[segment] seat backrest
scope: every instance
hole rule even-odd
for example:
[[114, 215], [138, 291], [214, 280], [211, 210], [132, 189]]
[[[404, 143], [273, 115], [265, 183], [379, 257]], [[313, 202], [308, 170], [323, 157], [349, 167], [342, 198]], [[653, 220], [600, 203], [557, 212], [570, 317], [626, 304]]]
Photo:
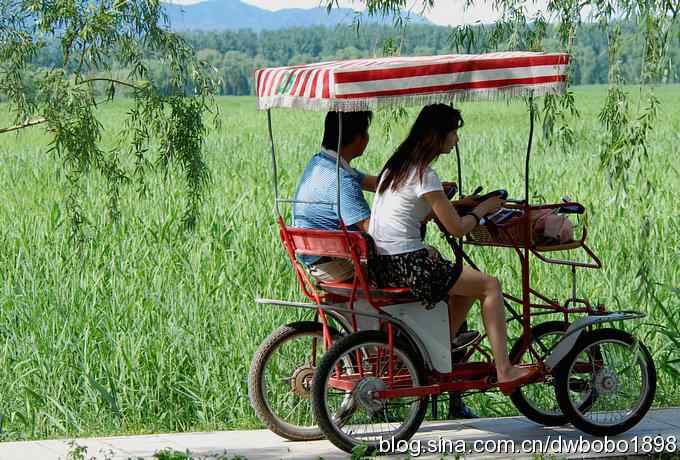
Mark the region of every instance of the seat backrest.
[[305, 295], [317, 303], [321, 303], [320, 297], [314, 283], [310, 280], [310, 276], [296, 257], [302, 255], [342, 258], [351, 260], [354, 266], [355, 276], [353, 282], [354, 286], [349, 302], [353, 303], [355, 299], [355, 288], [363, 290], [369, 303], [375, 307], [369, 287], [367, 275], [361, 262], [368, 262], [370, 249], [369, 236], [357, 231], [306, 229], [286, 226], [283, 220], [280, 216], [277, 220], [280, 230], [280, 236], [295, 270], [296, 276]]
[[366, 261], [368, 257], [368, 244], [362, 232], [356, 231], [348, 231], [318, 230], [290, 227], [286, 227], [280, 230], [282, 240], [286, 242], [285, 233], [287, 233], [293, 250], [296, 255], [306, 255], [323, 256], [341, 258], [352, 260], [352, 256], [350, 246], [355, 250], [357, 255], [362, 261]]

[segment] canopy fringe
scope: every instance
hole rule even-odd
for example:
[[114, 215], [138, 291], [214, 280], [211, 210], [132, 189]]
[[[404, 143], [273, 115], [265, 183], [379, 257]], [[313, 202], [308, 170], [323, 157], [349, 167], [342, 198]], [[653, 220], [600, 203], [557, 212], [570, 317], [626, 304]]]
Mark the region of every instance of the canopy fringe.
[[297, 108], [312, 111], [331, 111], [350, 112], [372, 110], [395, 107], [422, 106], [437, 103], [453, 103], [472, 101], [508, 101], [515, 98], [533, 95], [538, 96], [563, 93], [566, 88], [566, 81], [547, 84], [512, 86], [496, 88], [472, 90], [468, 89], [452, 92], [435, 93], [416, 95], [376, 97], [365, 99], [312, 99], [303, 97], [283, 96], [257, 97], [257, 110], [267, 110], [271, 108]]

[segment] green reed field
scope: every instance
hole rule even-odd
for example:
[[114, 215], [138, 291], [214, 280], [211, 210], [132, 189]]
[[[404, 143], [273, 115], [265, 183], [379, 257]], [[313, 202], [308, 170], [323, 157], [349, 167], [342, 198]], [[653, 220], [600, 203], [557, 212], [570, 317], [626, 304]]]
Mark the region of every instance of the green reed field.
[[[302, 299], [277, 236], [272, 210], [272, 189], [265, 114], [256, 111], [254, 98], [219, 98], [223, 126], [208, 137], [205, 152], [214, 179], [196, 232], [187, 233], [180, 229], [184, 198], [181, 176], [174, 171], [147, 175], [150, 193], [141, 199], [132, 183], [121, 195], [122, 220], [112, 225], [107, 222], [103, 179], [94, 173], [83, 184], [87, 242], [81, 249], [71, 245], [64, 207], [65, 180], [58, 160], [46, 153], [49, 138], [40, 127], [0, 136], [0, 272], [3, 280], [0, 289], [0, 424], [2, 440], [86, 435], [261, 427], [247, 400], [246, 376], [254, 349], [273, 329], [289, 321], [311, 317], [308, 311], [254, 305], [254, 297]], [[604, 262], [604, 270], [581, 271], [578, 293], [615, 309], [638, 309], [648, 312], [647, 319], [619, 325], [638, 334], [652, 350], [660, 375], [655, 405], [680, 404], [680, 329], [680, 113], [680, 86], [658, 88], [663, 105], [650, 144], [644, 175], [653, 189], [634, 179], [616, 200], [598, 163], [603, 134], [597, 119], [606, 87], [576, 88], [580, 118], [573, 123], [577, 144], [566, 151], [544, 145], [539, 129], [532, 162], [532, 187], [540, 200], [553, 201], [567, 194], [589, 207], [589, 243]], [[487, 190], [506, 187], [513, 197], [522, 197], [524, 157], [529, 125], [524, 103], [462, 103], [466, 124], [460, 133], [467, 193], [480, 183]], [[290, 196], [307, 159], [319, 149], [323, 115], [282, 109], [273, 113], [283, 194]], [[373, 123], [369, 148], [354, 166], [376, 174], [415, 118], [416, 109], [387, 136], [383, 128], [388, 114], [378, 114]], [[471, 255], [488, 272], [500, 278], [507, 291], [519, 293], [519, 265], [512, 250], [470, 248]], [[550, 296], [564, 300], [570, 293], [569, 271], [535, 264], [531, 281]], [[468, 397], [467, 402], [481, 415], [517, 414], [507, 397], [494, 393]], [[125, 99], [101, 107], [108, 145], [114, 145], [126, 111]], [[455, 181], [455, 156], [444, 156], [434, 165], [442, 177]], [[13, 124], [7, 106], [0, 106], [0, 127]], [[427, 238], [449, 254], [432, 225]], [[478, 307], [474, 307], [470, 323], [481, 328]]]

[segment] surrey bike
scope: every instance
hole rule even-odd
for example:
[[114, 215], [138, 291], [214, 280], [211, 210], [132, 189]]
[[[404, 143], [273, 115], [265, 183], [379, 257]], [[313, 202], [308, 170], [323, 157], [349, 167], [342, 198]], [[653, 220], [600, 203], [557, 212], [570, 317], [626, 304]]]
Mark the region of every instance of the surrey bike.
[[[611, 323], [643, 317], [642, 313], [631, 311], [611, 312], [576, 295], [576, 269], [599, 269], [603, 265], [586, 243], [587, 231], [585, 206], [565, 198], [562, 203], [530, 204], [529, 171], [534, 123], [534, 97], [564, 92], [569, 55], [516, 52], [478, 55], [456, 55], [425, 57], [398, 57], [335, 62], [260, 70], [256, 73], [259, 110], [267, 110], [273, 167], [275, 203], [280, 236], [308, 303], [258, 298], [260, 304], [311, 308], [318, 316], [311, 346], [290, 359], [282, 381], [284, 389], [276, 396], [257, 389], [278, 383], [251, 375], [251, 398], [258, 414], [266, 421], [274, 398], [285, 401], [285, 395], [297, 394], [312, 406], [317, 425], [299, 426], [280, 418], [272, 430], [281, 433], [280, 426], [306, 430], [307, 440], [322, 434], [346, 452], [362, 443], [375, 450], [382, 439], [404, 440], [413, 436], [424, 419], [429, 398], [451, 391], [490, 391], [498, 388], [492, 358], [479, 344], [469, 348], [464, 357], [452, 363], [447, 306], [443, 301], [428, 311], [404, 288], [372, 287], [364, 269], [371, 251], [364, 234], [347, 230], [343, 223], [338, 231], [306, 230], [287, 226], [279, 211], [278, 204], [292, 201], [279, 198], [274, 143], [271, 127], [271, 108], [283, 107], [342, 112], [466, 100], [494, 100], [520, 97], [529, 99], [529, 138], [525, 161], [525, 198], [506, 201], [506, 205], [466, 236], [464, 244], [513, 249], [521, 264], [521, 295], [504, 294], [509, 322], [520, 322], [523, 331], [509, 353], [513, 363], [530, 363], [541, 367], [537, 379], [512, 391], [510, 397], [517, 409], [531, 420], [549, 426], [570, 422], [585, 433], [610, 436], [627, 430], [639, 422], [651, 406], [656, 386], [656, 372], [650, 353], [641, 341], [629, 333], [611, 327]], [[547, 297], [529, 283], [532, 259], [569, 268], [572, 280], [571, 294], [562, 302]], [[350, 283], [313, 282], [296, 258], [301, 254], [346, 258], [353, 262], [356, 276]], [[547, 232], [550, 225], [568, 223], [567, 215], [575, 215], [584, 222], [579, 238]], [[455, 255], [477, 268], [458, 241], [439, 226]], [[589, 258], [585, 262], [548, 255], [574, 249], [582, 250]], [[562, 320], [537, 322], [541, 315], [558, 313]], [[253, 370], [261, 376], [267, 373], [266, 363]], [[457, 147], [459, 185], [463, 175]], [[342, 327], [340, 332], [330, 325], [331, 320]], [[339, 211], [340, 190], [334, 208]], [[470, 362], [473, 354], [483, 359]]]

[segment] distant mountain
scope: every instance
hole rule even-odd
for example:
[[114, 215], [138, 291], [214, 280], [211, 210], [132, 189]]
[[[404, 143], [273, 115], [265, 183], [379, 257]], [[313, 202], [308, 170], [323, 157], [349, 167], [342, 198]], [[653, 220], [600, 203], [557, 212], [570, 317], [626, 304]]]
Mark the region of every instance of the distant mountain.
[[[320, 7], [309, 9], [284, 9], [276, 11], [269, 11], [244, 3], [239, 0], [209, 0], [191, 5], [180, 5], [169, 3], [163, 4], [170, 21], [171, 28], [175, 31], [183, 31], [196, 30], [211, 31], [245, 29], [251, 29], [255, 31], [281, 29], [293, 27], [305, 27], [321, 25], [331, 27], [341, 24], [351, 24], [358, 13], [362, 22], [369, 23], [386, 23], [391, 24], [392, 18], [372, 18], [364, 13], [359, 13], [349, 8], [333, 8], [329, 14], [326, 9]], [[429, 24], [428, 20], [416, 15], [410, 15], [410, 22], [417, 24]]]

